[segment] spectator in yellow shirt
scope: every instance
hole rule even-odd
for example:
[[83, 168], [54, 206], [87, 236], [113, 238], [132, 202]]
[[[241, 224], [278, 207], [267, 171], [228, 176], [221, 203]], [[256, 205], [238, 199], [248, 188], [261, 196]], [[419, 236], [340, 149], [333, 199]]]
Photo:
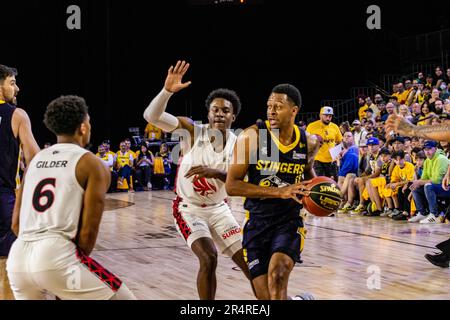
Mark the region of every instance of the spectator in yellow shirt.
[[406, 155], [404, 151], [398, 151], [393, 154], [393, 158], [395, 165], [391, 175], [391, 179], [390, 183], [385, 187], [393, 190], [393, 198], [397, 214], [393, 215], [392, 218], [397, 221], [408, 220], [411, 208], [411, 203], [408, 198], [411, 192], [409, 188], [410, 184], [414, 179], [415, 167], [412, 163], [406, 161], [405, 158]]
[[361, 122], [364, 117], [365, 119], [366, 111], [369, 107], [366, 103], [366, 100], [364, 96], [359, 96], [358, 99], [359, 109], [358, 113], [359, 119]]
[[156, 127], [149, 123], [148, 123], [145, 129], [145, 138], [149, 139], [150, 140], [161, 140], [162, 136], [162, 131], [161, 129]]
[[320, 112], [320, 120], [314, 122], [309, 124], [306, 131], [310, 134], [316, 135], [322, 137], [323, 143], [315, 159], [314, 168], [317, 176], [327, 176], [337, 181], [337, 165], [333, 160], [329, 151], [332, 148], [341, 143], [343, 138], [339, 128], [337, 125], [331, 122], [334, 114], [333, 108], [329, 107], [323, 107]]

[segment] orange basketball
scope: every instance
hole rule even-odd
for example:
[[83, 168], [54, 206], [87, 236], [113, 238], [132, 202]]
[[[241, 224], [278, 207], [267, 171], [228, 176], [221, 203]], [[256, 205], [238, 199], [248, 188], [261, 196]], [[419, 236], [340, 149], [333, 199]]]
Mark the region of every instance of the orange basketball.
[[342, 196], [341, 191], [334, 180], [328, 177], [321, 176], [312, 179], [311, 183], [307, 185], [307, 189], [310, 193], [309, 196], [303, 196], [302, 201], [304, 206], [307, 211], [316, 216], [324, 217], [329, 215], [338, 209], [340, 205], [342, 200]]

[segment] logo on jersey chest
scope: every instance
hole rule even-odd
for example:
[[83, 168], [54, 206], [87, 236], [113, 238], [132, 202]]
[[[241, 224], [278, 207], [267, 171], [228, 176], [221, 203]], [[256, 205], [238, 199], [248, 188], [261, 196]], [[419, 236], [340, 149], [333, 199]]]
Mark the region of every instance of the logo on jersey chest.
[[217, 188], [213, 185], [208, 182], [206, 178], [200, 178], [202, 179], [198, 179], [194, 180], [193, 185], [194, 191], [198, 193], [198, 194], [202, 196], [207, 197], [217, 192]]
[[306, 154], [304, 153], [298, 153], [295, 151], [293, 151], [292, 159], [293, 158], [295, 160], [302, 160], [306, 159]]

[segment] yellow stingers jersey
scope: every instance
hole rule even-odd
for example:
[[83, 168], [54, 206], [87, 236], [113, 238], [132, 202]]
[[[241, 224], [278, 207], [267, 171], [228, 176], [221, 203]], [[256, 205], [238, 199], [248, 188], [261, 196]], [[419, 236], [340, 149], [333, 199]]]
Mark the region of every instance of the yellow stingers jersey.
[[132, 166], [132, 164], [130, 160], [130, 154], [131, 156], [133, 155], [129, 152], [127, 152], [124, 154], [123, 155], [121, 151], [118, 151], [116, 155], [117, 157], [117, 163], [120, 168], [126, 166], [124, 165]]
[[332, 163], [332, 158], [329, 149], [333, 148], [342, 141], [342, 135], [339, 128], [336, 124], [332, 123], [325, 125], [320, 119], [308, 125], [306, 131], [310, 134], [316, 135], [320, 135], [323, 139], [323, 144], [319, 150], [315, 160], [325, 163]]

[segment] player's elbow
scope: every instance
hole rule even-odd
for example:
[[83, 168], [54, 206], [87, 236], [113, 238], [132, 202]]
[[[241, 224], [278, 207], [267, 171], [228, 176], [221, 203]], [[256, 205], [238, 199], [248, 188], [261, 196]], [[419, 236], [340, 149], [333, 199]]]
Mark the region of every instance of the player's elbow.
[[236, 183], [235, 181], [231, 179], [227, 179], [225, 186], [227, 194], [230, 196], [238, 196], [238, 192], [237, 188]]
[[15, 236], [18, 237], [19, 233], [19, 223], [14, 221], [13, 220], [11, 227], [11, 229]]

